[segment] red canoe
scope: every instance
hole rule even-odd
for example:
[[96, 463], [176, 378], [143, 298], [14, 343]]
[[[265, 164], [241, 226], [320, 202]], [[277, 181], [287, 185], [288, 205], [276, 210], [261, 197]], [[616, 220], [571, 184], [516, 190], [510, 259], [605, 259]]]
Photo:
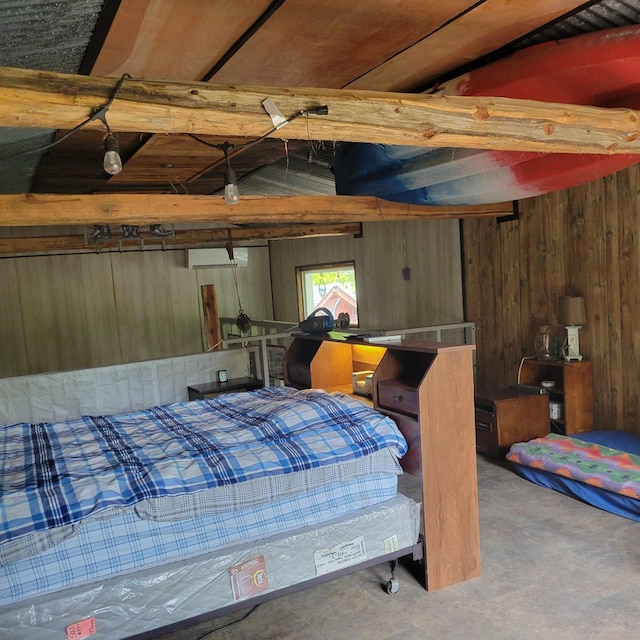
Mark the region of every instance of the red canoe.
[[[373, 195], [399, 201], [443, 205], [476, 204], [516, 200], [583, 184], [613, 173], [640, 161], [640, 155], [545, 154], [541, 153], [406, 147], [352, 143], [339, 146], [334, 165], [337, 194]], [[548, 42], [528, 48], [436, 87], [431, 93], [446, 95], [477, 95], [542, 100], [551, 102], [640, 109], [640, 24], [589, 33], [563, 40]]]

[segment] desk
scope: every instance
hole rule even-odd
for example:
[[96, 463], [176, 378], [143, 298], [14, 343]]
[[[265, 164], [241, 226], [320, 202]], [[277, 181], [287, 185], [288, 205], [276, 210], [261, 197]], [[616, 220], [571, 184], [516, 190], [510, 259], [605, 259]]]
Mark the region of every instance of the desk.
[[222, 393], [248, 391], [258, 389], [263, 387], [263, 383], [261, 379], [250, 377], [243, 377], [241, 378], [230, 379], [226, 382], [210, 382], [187, 387], [189, 400], [196, 400], [208, 398]]

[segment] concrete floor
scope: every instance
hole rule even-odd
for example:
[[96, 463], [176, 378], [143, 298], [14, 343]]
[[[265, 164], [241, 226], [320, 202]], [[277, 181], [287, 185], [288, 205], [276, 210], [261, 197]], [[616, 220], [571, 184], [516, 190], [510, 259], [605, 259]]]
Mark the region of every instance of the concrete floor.
[[[405, 569], [399, 568], [400, 590], [396, 595], [386, 595], [381, 586], [389, 577], [388, 565], [379, 566], [261, 605], [249, 617], [230, 628], [209, 634], [215, 629], [240, 617], [243, 613], [214, 620], [180, 632], [163, 636], [163, 640], [327, 640], [331, 639], [420, 640], [599, 640], [640, 638], [640, 524], [607, 513], [521, 479], [503, 465], [478, 456], [482, 565], [482, 577], [428, 594]], [[401, 491], [415, 498], [416, 485], [412, 477], [401, 477]]]

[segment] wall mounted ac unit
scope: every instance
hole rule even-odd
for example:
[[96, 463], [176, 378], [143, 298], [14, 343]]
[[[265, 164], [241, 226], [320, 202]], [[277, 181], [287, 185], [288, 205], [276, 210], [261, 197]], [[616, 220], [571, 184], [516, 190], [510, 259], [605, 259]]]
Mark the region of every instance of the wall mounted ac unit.
[[[222, 248], [212, 248], [208, 249], [187, 249], [187, 267], [193, 269], [230, 267], [231, 263], [226, 249]], [[244, 247], [234, 248], [234, 259], [238, 267], [246, 267], [248, 263], [248, 248]]]

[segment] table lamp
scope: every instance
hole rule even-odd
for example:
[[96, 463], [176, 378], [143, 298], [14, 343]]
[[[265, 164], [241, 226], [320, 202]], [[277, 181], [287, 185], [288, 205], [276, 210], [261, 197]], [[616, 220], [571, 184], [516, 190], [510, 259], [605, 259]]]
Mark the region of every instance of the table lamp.
[[581, 361], [584, 357], [580, 355], [579, 342], [579, 329], [586, 324], [586, 316], [584, 302], [584, 298], [580, 296], [566, 296], [560, 298], [559, 313], [560, 322], [564, 325], [567, 331], [567, 337], [563, 353], [565, 361]]

